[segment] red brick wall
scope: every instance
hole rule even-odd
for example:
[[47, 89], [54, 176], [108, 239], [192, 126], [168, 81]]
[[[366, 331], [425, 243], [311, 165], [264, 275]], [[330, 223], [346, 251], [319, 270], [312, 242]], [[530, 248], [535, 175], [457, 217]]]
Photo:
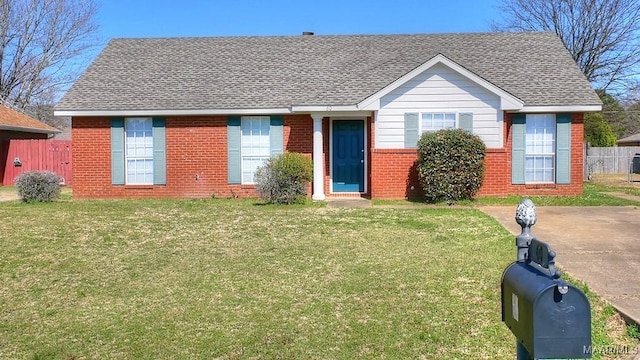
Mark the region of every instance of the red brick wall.
[[417, 170], [415, 165], [417, 154], [415, 149], [372, 149], [371, 168], [372, 180], [371, 193], [371, 197], [379, 199], [419, 198], [422, 194], [417, 175]]
[[[129, 198], [152, 197], [183, 198], [228, 197], [237, 196], [242, 197], [255, 196], [255, 187], [244, 185], [228, 185], [227, 180], [227, 116], [181, 116], [177, 117], [166, 117], [167, 186], [124, 186], [111, 184], [110, 119], [106, 117], [73, 117], [72, 134], [74, 149], [74, 198]], [[312, 156], [312, 119], [304, 114], [295, 116], [284, 116], [284, 137], [285, 151], [299, 152]]]
[[[512, 149], [511, 124], [511, 114], [505, 113], [504, 117], [505, 151], [506, 167], [494, 165], [494, 170], [491, 169], [491, 164], [496, 162], [495, 154], [490, 154], [487, 158], [488, 167], [485, 171], [485, 183], [477, 196], [502, 196], [511, 194], [528, 195], [577, 195], [582, 194], [583, 188], [583, 140], [584, 136], [583, 113], [572, 113], [571, 136], [572, 145], [571, 150], [571, 184], [562, 185], [560, 184], [533, 184], [515, 185], [511, 183], [511, 153]], [[497, 182], [487, 181], [488, 177], [499, 178], [502, 172], [502, 181]]]
[[[74, 198], [184, 197], [210, 197], [255, 196], [255, 186], [227, 185], [227, 149], [226, 116], [181, 116], [166, 118], [167, 186], [123, 186], [111, 185], [110, 120], [106, 117], [74, 117], [72, 129], [74, 152], [73, 172]], [[583, 128], [582, 114], [572, 114], [572, 185], [511, 185], [511, 116], [505, 113], [504, 130], [504, 149], [488, 149], [486, 161], [485, 180], [478, 196], [489, 196], [515, 194], [528, 195], [542, 194], [557, 195], [572, 195], [582, 193], [583, 170], [583, 154], [582, 150]], [[373, 198], [416, 198], [422, 196], [415, 167], [416, 151], [411, 149], [375, 149], [375, 125], [368, 117], [367, 122], [369, 158], [368, 177], [368, 194]], [[313, 122], [309, 115], [284, 115], [284, 132], [285, 150], [312, 155], [313, 145]], [[329, 195], [330, 181], [329, 121], [326, 117], [323, 121], [324, 145], [325, 194]]]
[[[584, 133], [583, 124], [583, 113], [572, 114], [571, 134], [572, 138], [571, 161], [572, 165], [571, 174], [571, 184], [565, 185], [550, 184], [532, 185], [517, 185], [511, 184], [511, 114], [504, 113], [504, 149], [488, 149], [485, 164], [485, 179], [477, 196], [503, 196], [511, 194], [528, 195], [577, 195], [583, 192], [583, 150], [582, 146]], [[373, 180], [371, 192], [371, 197], [380, 199], [419, 198], [422, 194], [415, 167], [416, 150], [410, 149], [373, 149], [371, 151], [371, 175]], [[375, 130], [373, 125], [370, 134], [373, 138]]]

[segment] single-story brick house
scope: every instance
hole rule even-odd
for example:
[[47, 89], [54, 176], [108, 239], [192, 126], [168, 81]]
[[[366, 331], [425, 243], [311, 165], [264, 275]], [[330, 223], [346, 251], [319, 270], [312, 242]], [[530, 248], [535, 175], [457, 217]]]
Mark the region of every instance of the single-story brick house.
[[559, 39], [553, 33], [475, 33], [463, 34], [233, 37], [113, 39], [56, 106], [56, 116], [71, 116], [74, 152], [74, 197], [84, 198], [254, 196], [253, 174], [268, 156], [284, 152], [301, 152], [313, 158], [314, 168], [312, 199], [321, 200], [328, 197], [365, 196], [376, 198], [405, 198], [421, 195], [415, 171], [416, 143], [422, 132], [455, 127], [465, 128], [480, 136], [487, 146], [486, 175], [479, 195], [534, 194], [580, 194], [583, 186], [583, 113], [601, 110], [601, 102]]

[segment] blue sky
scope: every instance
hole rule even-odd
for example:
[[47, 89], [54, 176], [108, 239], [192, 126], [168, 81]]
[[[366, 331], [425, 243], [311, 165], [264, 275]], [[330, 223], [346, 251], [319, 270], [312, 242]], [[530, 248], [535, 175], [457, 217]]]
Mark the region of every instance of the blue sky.
[[499, 16], [496, 7], [497, 0], [393, 0], [389, 1], [371, 0], [208, 0], [102, 0], [96, 21], [100, 27], [99, 36], [106, 42], [111, 38], [122, 37], [227, 36], [262, 35], [298, 35], [303, 31], [312, 31], [319, 35], [328, 34], [362, 34], [468, 32], [490, 31], [490, 20], [497, 20]]

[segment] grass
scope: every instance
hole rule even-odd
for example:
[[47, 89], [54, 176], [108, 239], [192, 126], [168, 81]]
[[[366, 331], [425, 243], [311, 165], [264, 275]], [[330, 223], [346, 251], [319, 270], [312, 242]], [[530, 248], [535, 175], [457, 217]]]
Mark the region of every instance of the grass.
[[[615, 192], [614, 188], [592, 183], [585, 182], [583, 194], [579, 196], [527, 196], [538, 206], [624, 206], [639, 205], [640, 203], [636, 201], [624, 199], [608, 194], [610, 192]], [[518, 196], [513, 195], [505, 197], [485, 198], [480, 198], [468, 203], [472, 205], [501, 205], [516, 206], [522, 200], [523, 196]]]
[[640, 349], [640, 339], [634, 331], [638, 327], [635, 325], [627, 325], [622, 318], [608, 302], [604, 301], [596, 294], [583, 282], [574, 279], [570, 276], [565, 274], [561, 277], [576, 286], [585, 293], [591, 306], [592, 320], [592, 341], [594, 349], [598, 349], [593, 355], [594, 359], [606, 355], [605, 359], [614, 359], [616, 354], [620, 358], [625, 359], [632, 355]]
[[[0, 186], [0, 201], [5, 201], [10, 200], [19, 199], [18, 194], [18, 190], [17, 192], [16, 186], [13, 185], [9, 186]], [[70, 200], [72, 196], [72, 188], [68, 186], [61, 186], [60, 200]]]
[[633, 182], [629, 182], [627, 174], [596, 174], [591, 177], [593, 177], [592, 182], [596, 188], [602, 191], [615, 192], [623, 193], [638, 196], [640, 196], [640, 175], [634, 174], [633, 177]]
[[[623, 193], [638, 196], [640, 196], [640, 182], [627, 183], [627, 174], [613, 174], [611, 175], [594, 175], [594, 179], [590, 182], [585, 182], [583, 194], [579, 196], [533, 196], [511, 195], [503, 197], [487, 197], [477, 198], [472, 201], [460, 201], [455, 203], [455, 205], [472, 207], [477, 206], [497, 205], [500, 206], [511, 206], [515, 207], [524, 197], [528, 197], [538, 206], [636, 206], [640, 205], [640, 201], [624, 199], [611, 195], [611, 193]], [[403, 205], [408, 206], [410, 205], [421, 206], [425, 203], [417, 201], [395, 200], [373, 200], [374, 205]], [[435, 206], [447, 207], [447, 204], [443, 203]], [[640, 178], [640, 174], [635, 176]]]
[[[513, 237], [494, 220], [475, 209], [420, 208], [414, 209], [329, 209], [320, 205], [285, 207], [255, 205], [252, 200], [200, 200], [63, 201], [43, 204], [25, 204], [18, 201], [0, 203], [0, 216], [7, 220], [0, 223], [0, 358], [55, 359], [112, 358], [198, 358], [209, 359], [312, 358], [317, 359], [390, 358], [505, 359], [515, 357], [515, 339], [500, 319], [500, 275], [514, 256]], [[611, 307], [592, 295], [594, 344], [624, 346], [637, 343], [617, 321]]]
[[14, 194], [16, 193], [16, 189], [15, 186], [0, 186], [0, 194]]

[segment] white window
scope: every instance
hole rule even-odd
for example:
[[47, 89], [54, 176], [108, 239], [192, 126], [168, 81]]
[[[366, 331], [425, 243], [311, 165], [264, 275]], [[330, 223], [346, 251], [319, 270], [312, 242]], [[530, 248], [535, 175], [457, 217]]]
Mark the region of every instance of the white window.
[[431, 131], [435, 131], [443, 129], [451, 129], [456, 128], [456, 113], [438, 112], [435, 113], [421, 113], [420, 124], [420, 132], [422, 133]]
[[125, 132], [126, 184], [153, 184], [153, 149], [152, 122], [152, 118], [125, 118]]
[[257, 168], [263, 165], [270, 156], [270, 116], [246, 116], [241, 118], [241, 132], [242, 184], [253, 184], [255, 172]]
[[534, 115], [528, 114], [526, 120], [526, 133], [525, 144], [526, 148], [525, 159], [525, 182], [530, 183], [553, 183], [555, 180], [555, 158], [556, 124], [555, 115], [551, 114], [538, 114]]

